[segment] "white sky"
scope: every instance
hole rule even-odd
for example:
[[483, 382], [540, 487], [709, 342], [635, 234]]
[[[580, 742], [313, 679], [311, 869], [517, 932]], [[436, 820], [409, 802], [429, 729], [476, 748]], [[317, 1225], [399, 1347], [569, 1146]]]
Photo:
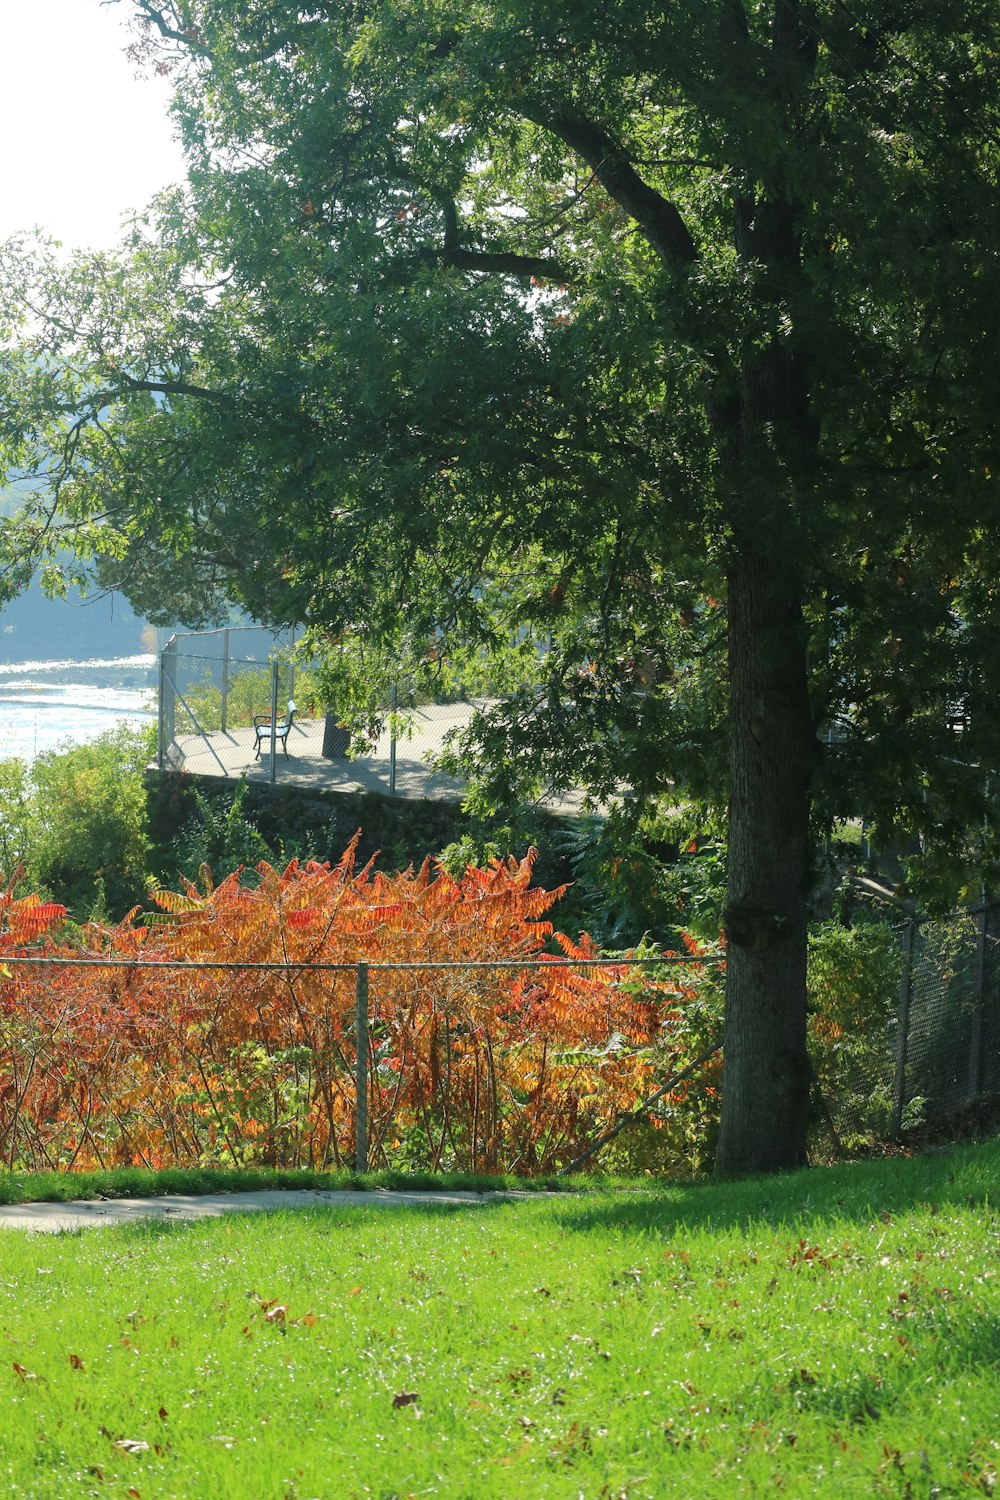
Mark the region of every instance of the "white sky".
[[132, 210], [142, 207], [157, 190], [183, 179], [183, 162], [167, 112], [169, 81], [135, 77], [135, 67], [125, 56], [127, 2], [106, 6], [99, 0], [0, 0], [0, 238], [39, 226], [69, 246], [109, 247], [117, 239], [121, 220]]

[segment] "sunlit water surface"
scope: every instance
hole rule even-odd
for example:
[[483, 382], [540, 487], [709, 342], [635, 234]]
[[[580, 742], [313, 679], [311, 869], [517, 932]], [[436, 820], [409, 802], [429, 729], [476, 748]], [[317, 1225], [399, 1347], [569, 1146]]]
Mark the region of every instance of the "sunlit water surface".
[[155, 656], [146, 654], [116, 658], [95, 658], [79, 662], [66, 659], [0, 664], [0, 758], [18, 757], [28, 760], [67, 743], [84, 743], [122, 721], [138, 726], [155, 722]]

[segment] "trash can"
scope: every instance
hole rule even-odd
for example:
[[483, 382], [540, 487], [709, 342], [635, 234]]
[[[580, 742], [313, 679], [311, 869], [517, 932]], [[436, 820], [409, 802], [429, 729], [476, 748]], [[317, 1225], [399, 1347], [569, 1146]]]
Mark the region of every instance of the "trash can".
[[347, 727], [340, 723], [335, 712], [328, 711], [325, 718], [324, 734], [321, 754], [324, 758], [333, 759], [346, 758], [350, 742], [350, 733]]

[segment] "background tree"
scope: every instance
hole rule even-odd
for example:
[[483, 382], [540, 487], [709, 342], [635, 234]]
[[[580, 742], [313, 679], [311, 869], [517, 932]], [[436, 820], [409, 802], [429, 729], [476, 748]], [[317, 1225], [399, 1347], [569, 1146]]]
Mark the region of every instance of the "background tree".
[[235, 15], [227, 0], [128, 0], [137, 14], [137, 52], [178, 70], [177, 108], [191, 159], [188, 189], [162, 201], [122, 257], [62, 261], [12, 248], [4, 268], [29, 360], [11, 354], [5, 422], [10, 459], [44, 471], [50, 498], [33, 501], [10, 548], [12, 562], [68, 526], [143, 601], [181, 563], [191, 608], [223, 583], [261, 618], [310, 621], [328, 648], [331, 682], [358, 714], [391, 672], [463, 675], [488, 658], [505, 700], [476, 723], [464, 746], [484, 797], [513, 796], [543, 782], [728, 803], [727, 1042], [719, 1168], [734, 1172], [802, 1161], [809, 1071], [805, 1040], [806, 895], [810, 877], [810, 820], [874, 809], [885, 838], [916, 832], [954, 863], [974, 824], [979, 861], [992, 861], [995, 806], [983, 789], [997, 725], [988, 667], [996, 642], [996, 98], [993, 77], [1000, 21], [988, 0], [921, 5], [808, 0], [627, 0], [618, 6], [436, 0], [384, 6], [256, 0]]
[[120, 916], [141, 900], [150, 879], [149, 858], [151, 852], [143, 775], [153, 749], [151, 733], [122, 723], [85, 744], [67, 745], [39, 754], [30, 765], [16, 758], [0, 761], [0, 883], [42, 891], [70, 907], [74, 918]]

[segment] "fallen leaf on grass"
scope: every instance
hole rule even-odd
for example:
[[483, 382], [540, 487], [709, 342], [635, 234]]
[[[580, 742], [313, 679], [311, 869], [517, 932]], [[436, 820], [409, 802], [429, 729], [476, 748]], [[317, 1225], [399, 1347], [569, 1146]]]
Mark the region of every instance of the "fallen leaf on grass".
[[394, 1409], [398, 1409], [415, 1404], [419, 1398], [419, 1393], [415, 1391], [409, 1392], [404, 1391], [394, 1395], [392, 1404]]
[[68, 1355], [68, 1362], [73, 1369], [81, 1371], [85, 1368], [84, 1363], [81, 1357], [73, 1352]]
[[563, 1437], [557, 1441], [549, 1451], [552, 1458], [561, 1460], [564, 1465], [571, 1466], [578, 1451], [589, 1455], [592, 1451], [591, 1429], [586, 1424], [582, 1426], [574, 1422]]
[[513, 1453], [490, 1459], [488, 1462], [502, 1466], [508, 1466], [534, 1452], [534, 1446], [531, 1440], [524, 1440]]
[[140, 1440], [127, 1438], [120, 1438], [114, 1442], [114, 1446], [129, 1454], [136, 1456], [142, 1453], [150, 1451], [150, 1444], [144, 1440]]
[[38, 1380], [38, 1376], [16, 1361], [12, 1361], [12, 1367], [15, 1373], [22, 1382]]

